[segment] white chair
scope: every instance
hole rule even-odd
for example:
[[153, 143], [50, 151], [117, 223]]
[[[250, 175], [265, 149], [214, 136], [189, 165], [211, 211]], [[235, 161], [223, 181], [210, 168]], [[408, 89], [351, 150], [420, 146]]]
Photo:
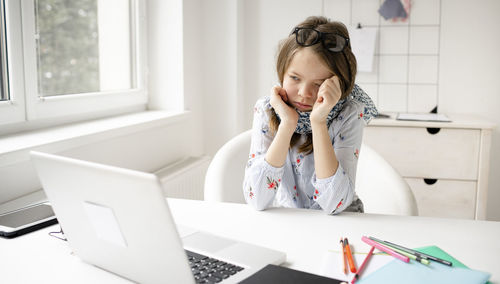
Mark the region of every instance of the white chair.
[[366, 213], [401, 215], [418, 216], [418, 211], [415, 198], [409, 186], [396, 170], [375, 151], [370, 147], [363, 143], [361, 147], [357, 168], [355, 187], [357, 195], [362, 201], [364, 205], [364, 209]]
[[[418, 215], [416, 202], [411, 190], [404, 180], [383, 158], [367, 145], [362, 144], [356, 178], [356, 192], [363, 202], [365, 212], [370, 213], [400, 215]], [[248, 158], [252, 131], [248, 130], [234, 137], [219, 149], [209, 166], [205, 179], [204, 199], [209, 201], [245, 203], [242, 190], [244, 171]]]
[[245, 203], [243, 192], [243, 186], [244, 172], [249, 156], [251, 136], [251, 129], [236, 136], [230, 140], [219, 149], [213, 158], [208, 168], [205, 179], [204, 192], [204, 200], [211, 201], [241, 203]]

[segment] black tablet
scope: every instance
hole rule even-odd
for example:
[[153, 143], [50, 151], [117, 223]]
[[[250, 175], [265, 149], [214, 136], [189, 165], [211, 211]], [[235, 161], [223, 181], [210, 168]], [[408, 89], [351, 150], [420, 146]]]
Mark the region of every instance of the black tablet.
[[40, 203], [13, 211], [6, 213], [0, 215], [0, 236], [6, 238], [11, 238], [28, 233], [53, 224], [57, 224], [57, 220], [50, 204], [46, 203]]
[[344, 283], [346, 282], [335, 279], [319, 275], [309, 273], [285, 267], [269, 264], [254, 274], [240, 282], [240, 284], [266, 284], [285, 283], [289, 284], [298, 283], [329, 284], [335, 284]]

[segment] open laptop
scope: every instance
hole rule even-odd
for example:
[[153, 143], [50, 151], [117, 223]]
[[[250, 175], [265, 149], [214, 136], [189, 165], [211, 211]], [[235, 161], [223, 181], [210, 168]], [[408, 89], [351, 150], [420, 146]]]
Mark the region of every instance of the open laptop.
[[31, 156], [43, 187], [67, 239], [75, 254], [86, 262], [134, 281], [142, 283], [206, 283], [222, 281], [229, 283], [235, 283], [243, 280], [268, 264], [282, 264], [287, 257], [284, 253], [254, 245], [224, 238], [176, 225], [172, 217], [158, 178], [152, 174], [38, 152], [31, 152]]

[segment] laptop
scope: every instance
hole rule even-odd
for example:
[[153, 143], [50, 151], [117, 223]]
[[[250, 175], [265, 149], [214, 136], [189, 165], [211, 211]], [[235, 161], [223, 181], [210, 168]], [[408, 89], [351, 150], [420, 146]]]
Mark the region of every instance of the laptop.
[[[161, 184], [157, 176], [152, 174], [50, 154], [32, 151], [31, 156], [42, 185], [71, 248], [83, 261], [136, 282], [143, 283], [236, 283], [253, 274], [268, 264], [282, 264], [286, 259], [285, 253], [246, 243], [221, 237], [191, 228], [177, 226], [172, 217], [167, 201], [164, 197]], [[192, 212], [197, 215], [202, 212]]]

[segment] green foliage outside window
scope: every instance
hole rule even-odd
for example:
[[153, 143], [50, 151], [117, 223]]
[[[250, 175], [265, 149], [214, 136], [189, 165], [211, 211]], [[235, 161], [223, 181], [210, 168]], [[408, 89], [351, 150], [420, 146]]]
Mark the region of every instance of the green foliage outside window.
[[37, 0], [35, 4], [37, 33], [37, 48], [38, 88], [41, 96], [95, 92], [99, 91], [99, 50], [97, 0]]

